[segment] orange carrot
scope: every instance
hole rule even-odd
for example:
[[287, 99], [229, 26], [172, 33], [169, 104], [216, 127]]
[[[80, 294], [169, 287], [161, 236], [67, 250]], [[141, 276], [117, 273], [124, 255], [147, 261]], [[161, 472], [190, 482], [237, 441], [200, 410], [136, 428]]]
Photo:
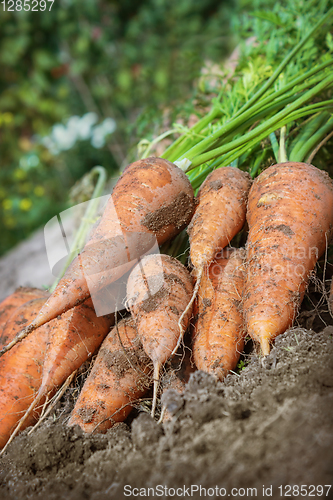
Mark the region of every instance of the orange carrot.
[[[9, 338], [7, 334], [3, 336], [3, 331], [5, 327], [7, 321], [11, 316], [19, 307], [33, 299], [40, 298], [45, 298], [45, 299], [49, 297], [49, 293], [43, 290], [35, 288], [23, 287], [19, 287], [10, 295], [3, 300], [0, 304], [0, 347], [4, 346], [8, 342], [12, 340], [12, 338]], [[15, 335], [20, 330], [16, 330], [15, 334], [13, 334], [13, 339]]]
[[241, 304], [244, 281], [244, 249], [226, 248], [219, 253], [203, 275], [193, 313], [196, 319], [193, 331], [193, 359], [198, 369], [208, 372], [221, 380], [227, 375], [229, 371], [235, 368], [244, 347], [244, 330]]
[[59, 317], [50, 322], [50, 342], [45, 357], [43, 371], [43, 378], [41, 387], [39, 393], [47, 393], [58, 387], [66, 380], [69, 375], [83, 364], [86, 360], [90, 358], [99, 347], [107, 334], [110, 328], [114, 323], [114, 315], [106, 316], [96, 317], [93, 305], [90, 297], [82, 304], [68, 311]]
[[[25, 407], [26, 412], [13, 433], [10, 440], [25, 426], [36, 406], [48, 396], [53, 394], [70, 375], [83, 364], [86, 360], [90, 358], [100, 345], [107, 334], [114, 319], [113, 316], [104, 316], [97, 318], [95, 314], [91, 299], [87, 299], [84, 303], [68, 311], [59, 317], [52, 320], [46, 325], [48, 328], [48, 343], [42, 363], [43, 364], [42, 375], [38, 382], [38, 390], [31, 404]], [[44, 325], [36, 330], [37, 333]], [[16, 370], [21, 371], [19, 367]]]
[[[194, 267], [193, 274], [197, 279], [193, 294], [188, 306], [192, 305], [198, 292], [204, 268], [210, 264], [217, 252], [227, 246], [233, 238], [242, 228], [246, 219], [246, 207], [248, 194], [251, 184], [251, 179], [249, 174], [233, 167], [220, 167], [207, 176], [199, 191], [197, 209], [187, 230], [189, 235], [191, 261]], [[180, 321], [180, 333], [177, 348], [180, 344], [183, 334], [181, 324], [183, 317]], [[183, 314], [188, 314], [186, 309]]]
[[127, 167], [114, 188], [112, 196], [98, 225], [93, 232], [83, 251], [72, 263], [45, 305], [31, 325], [24, 329], [16, 339], [0, 351], [0, 356], [37, 327], [42, 325], [83, 301], [91, 294], [91, 288], [97, 291], [102, 287], [118, 279], [133, 267], [139, 257], [145, 254], [153, 245], [155, 239], [161, 244], [176, 235], [190, 222], [194, 209], [194, 196], [192, 187], [187, 177], [182, 170], [167, 160], [156, 158], [149, 158], [133, 163]]
[[[156, 402], [160, 367], [167, 361], [176, 346], [179, 333], [178, 322], [190, 299], [193, 289], [191, 276], [185, 267], [177, 260], [167, 255], [151, 255], [143, 258], [130, 274], [127, 285], [127, 299], [133, 316], [145, 351], [153, 362], [154, 366], [154, 392], [152, 412], [154, 416]], [[191, 314], [190, 308], [183, 320], [185, 331], [188, 326]]]
[[68, 426], [78, 425], [86, 432], [91, 434], [95, 429], [99, 432], [104, 432], [114, 424], [125, 420], [133, 407], [132, 403], [143, 396], [150, 384], [150, 377], [148, 376], [150, 360], [144, 352], [136, 330], [135, 324], [132, 318], [128, 318], [119, 322], [106, 337], [98, 353], [91, 371], [85, 382], [71, 415]]
[[[0, 449], [6, 444], [14, 427], [34, 399], [42, 380], [42, 367], [48, 340], [49, 325], [45, 325], [34, 332], [20, 344], [16, 346], [8, 355], [0, 360]], [[31, 322], [47, 299], [45, 298], [39, 298], [27, 302], [16, 310], [7, 322], [4, 335], [9, 338], [13, 338], [17, 332], [21, 329], [23, 323]], [[39, 413], [40, 408], [32, 412], [22, 428], [22, 429], [34, 423]]]
[[318, 259], [323, 253], [332, 234], [333, 222], [333, 183], [328, 174], [309, 164], [286, 162], [268, 168], [256, 179], [250, 191], [248, 205], [248, 214], [249, 234], [247, 246], [247, 277], [245, 286], [244, 305], [247, 331], [255, 341], [260, 343], [263, 354], [267, 355], [270, 350], [270, 344], [276, 336], [282, 333], [292, 324], [302, 300], [311, 274]]
[[246, 207], [248, 194], [251, 184], [250, 176], [245, 172], [233, 167], [224, 167], [214, 170], [206, 179], [199, 190], [198, 197], [198, 205], [188, 229], [190, 241], [190, 256], [197, 277], [204, 267], [211, 263], [218, 251], [227, 246], [233, 238], [242, 228], [245, 222], [246, 216]]

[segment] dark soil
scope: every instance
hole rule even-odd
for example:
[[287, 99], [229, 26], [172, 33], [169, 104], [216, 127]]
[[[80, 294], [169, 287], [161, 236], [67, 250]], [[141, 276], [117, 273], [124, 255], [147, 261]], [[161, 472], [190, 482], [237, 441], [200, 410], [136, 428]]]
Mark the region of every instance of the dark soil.
[[193, 201], [188, 194], [182, 192], [168, 205], [166, 204], [153, 212], [148, 213], [141, 221], [142, 225], [146, 227], [151, 231], [156, 232], [168, 225], [173, 225], [178, 229], [185, 228], [191, 218], [193, 211]]
[[[251, 353], [247, 367], [238, 374], [230, 374], [224, 383], [216, 383], [213, 378], [200, 371], [193, 373], [183, 395], [170, 392], [164, 400], [174, 418], [160, 426], [143, 411], [128, 425], [124, 423], [116, 425], [104, 435], [87, 436], [78, 428], [68, 428], [65, 424], [68, 414], [64, 413], [56, 420], [52, 416], [29, 436], [26, 430], [12, 442], [0, 462], [0, 499], [64, 499], [68, 500], [134, 498], [130, 493], [132, 488], [147, 488], [133, 493], [154, 496], [146, 489], [161, 485], [171, 488], [206, 488], [206, 498], [218, 498], [224, 494], [233, 498], [263, 498], [263, 487], [270, 498], [288, 498], [286, 489], [280, 494], [279, 486], [292, 485], [307, 485], [303, 498], [312, 498], [310, 485], [330, 485], [333, 481], [333, 326], [328, 326], [318, 333], [300, 328], [295, 328], [276, 339], [275, 346], [265, 360]], [[167, 498], [175, 494], [174, 490], [168, 490], [158, 498]], [[203, 491], [193, 492], [192, 498], [205, 498]], [[332, 491], [325, 497], [328, 487], [324, 488], [324, 498], [333, 498]], [[217, 492], [207, 488], [226, 488]], [[239, 493], [231, 492], [232, 488], [240, 489]]]

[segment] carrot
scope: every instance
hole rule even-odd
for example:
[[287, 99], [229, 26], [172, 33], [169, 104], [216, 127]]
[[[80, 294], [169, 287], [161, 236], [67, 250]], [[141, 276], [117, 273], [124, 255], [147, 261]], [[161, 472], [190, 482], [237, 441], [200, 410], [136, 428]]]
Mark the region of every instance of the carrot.
[[[246, 207], [248, 194], [251, 184], [251, 179], [249, 174], [233, 167], [223, 167], [215, 170], [209, 174], [200, 188], [197, 199], [198, 203], [195, 213], [187, 229], [190, 243], [190, 258], [194, 267], [193, 273], [197, 280], [189, 306], [193, 303], [198, 292], [204, 268], [210, 264], [217, 253], [229, 244], [232, 239], [242, 228], [246, 219]], [[179, 346], [183, 333], [180, 327], [180, 335], [177, 346]], [[185, 309], [184, 314], [188, 313]]]
[[[16, 312], [19, 307], [28, 302], [34, 299], [39, 298], [45, 298], [45, 299], [49, 297], [49, 293], [43, 290], [35, 288], [23, 287], [19, 287], [10, 295], [3, 300], [0, 304], [0, 346], [3, 346], [12, 339], [8, 335], [8, 331], [5, 336], [3, 333], [7, 320]], [[15, 334], [13, 334], [14, 339]]]
[[226, 248], [217, 254], [210, 266], [206, 268], [200, 285], [197, 300], [194, 306], [194, 317], [196, 318], [193, 330], [193, 358], [197, 368], [213, 375], [221, 381], [230, 371], [235, 368], [244, 347], [244, 331], [242, 311], [242, 295], [244, 283], [244, 249]]
[[150, 361], [142, 348], [133, 319], [130, 317], [119, 322], [111, 331], [103, 342], [95, 360], [93, 367], [84, 384], [71, 415], [68, 426], [79, 425], [85, 432], [90, 433], [96, 429], [100, 432], [104, 432], [114, 424], [125, 420], [133, 408], [133, 402], [144, 395], [150, 385], [149, 368]]
[[95, 313], [91, 298], [89, 298], [82, 304], [68, 311], [59, 317], [50, 322], [50, 343], [47, 350], [44, 362], [43, 373], [43, 379], [40, 391], [46, 393], [61, 385], [71, 373], [81, 366], [86, 360], [90, 358], [99, 347], [107, 334], [110, 328], [114, 323], [114, 315], [97, 317]]
[[42, 362], [43, 367], [41, 380], [39, 380], [38, 390], [31, 404], [26, 407], [26, 413], [19, 423], [11, 437], [9, 443], [17, 433], [20, 430], [25, 426], [36, 406], [48, 396], [53, 394], [56, 390], [66, 379], [88, 359], [89, 359], [100, 345], [107, 334], [114, 318], [111, 316], [104, 316], [97, 318], [95, 314], [91, 299], [87, 299], [84, 303], [68, 311], [61, 316], [38, 328], [37, 332], [46, 325], [48, 328], [48, 344]]
[[100, 221], [80, 255], [72, 263], [35, 320], [17, 336], [15, 340], [0, 351], [0, 356], [30, 332], [83, 301], [94, 291], [98, 291], [101, 287], [118, 279], [134, 265], [139, 257], [151, 249], [155, 240], [161, 244], [176, 235], [190, 222], [194, 209], [194, 195], [192, 187], [187, 177], [182, 170], [167, 160], [156, 158], [149, 158], [132, 163], [127, 167], [117, 183]]
[[260, 343], [264, 356], [270, 352], [270, 344], [276, 336], [282, 333], [292, 324], [302, 300], [311, 274], [318, 259], [323, 253], [332, 234], [333, 222], [333, 183], [328, 174], [309, 164], [287, 162], [272, 166], [259, 175], [250, 190], [247, 216], [249, 227], [249, 234], [247, 246], [247, 276], [244, 293], [244, 307], [247, 331], [254, 340]]
[[[145, 351], [153, 362], [154, 368], [154, 390], [152, 410], [152, 415], [154, 415], [156, 404], [159, 375], [160, 368], [168, 359], [176, 346], [179, 333], [178, 322], [190, 299], [193, 289], [191, 276], [185, 267], [177, 260], [167, 255], [151, 255], [143, 258], [130, 274], [127, 284], [127, 299], [132, 314], [136, 322], [137, 328]], [[188, 326], [191, 314], [190, 308], [183, 320], [185, 330]]]
[[199, 191], [198, 196], [198, 204], [195, 213], [189, 226], [188, 231], [190, 242], [190, 253], [191, 261], [194, 267], [196, 275], [200, 274], [200, 270], [211, 263], [218, 251], [227, 246], [233, 238], [242, 228], [246, 219], [246, 207], [248, 194], [251, 184], [251, 179], [249, 174], [233, 167], [223, 167], [215, 170], [206, 178]]
[[[45, 325], [34, 332], [20, 344], [16, 346], [8, 355], [0, 360], [0, 449], [6, 444], [14, 427], [34, 399], [42, 380], [42, 367], [49, 336], [49, 325]], [[42, 305], [46, 301], [46, 297], [35, 299], [25, 303], [15, 311], [7, 322], [3, 335], [13, 338], [17, 332], [22, 328], [22, 323], [29, 322], [36, 316]], [[32, 424], [36, 419], [41, 408], [39, 408], [27, 419], [22, 429]]]

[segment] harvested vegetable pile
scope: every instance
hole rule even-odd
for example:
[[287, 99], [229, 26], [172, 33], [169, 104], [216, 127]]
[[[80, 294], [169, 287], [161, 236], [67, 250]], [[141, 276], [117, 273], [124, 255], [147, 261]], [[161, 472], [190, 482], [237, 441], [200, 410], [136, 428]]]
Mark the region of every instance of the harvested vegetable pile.
[[[82, 364], [96, 352], [97, 356], [69, 418], [64, 420], [69, 428], [77, 425], [87, 433], [103, 432], [127, 418], [133, 407], [159, 416], [158, 424], [146, 419], [149, 428], [155, 428], [155, 440], [174, 426], [187, 410], [186, 387], [191, 371], [202, 370], [191, 376], [188, 387], [202, 380], [207, 381], [212, 393], [231, 372], [238, 377], [250, 353], [266, 368], [270, 362], [275, 369], [275, 362], [270, 353], [274, 340], [301, 321], [302, 305], [306, 292], [315, 283], [314, 294], [320, 294], [317, 306], [324, 310], [329, 323], [333, 320], [328, 275], [333, 273], [328, 261], [329, 248], [333, 235], [333, 181], [328, 173], [303, 159], [312, 159], [330, 138], [333, 78], [330, 69], [333, 59], [326, 60], [309, 69], [290, 67], [291, 62], [333, 15], [333, 6], [287, 55], [267, 80], [258, 82], [244, 103], [229, 118], [223, 108], [223, 97], [214, 100], [212, 110], [166, 149], [161, 158], [143, 158], [126, 167], [116, 186], [101, 218], [49, 297], [38, 299], [44, 306], [18, 322], [15, 316], [31, 306], [31, 300], [8, 316], [8, 298], [4, 307], [1, 360], [4, 378], [20, 352], [27, 352], [34, 336], [43, 335], [43, 340], [38, 341], [38, 355], [34, 353], [33, 382], [25, 395], [21, 391], [22, 379], [10, 376], [9, 390], [3, 388], [3, 396], [9, 406], [3, 406], [3, 454], [19, 431], [46, 409], [50, 399], [55, 406]], [[92, 303], [102, 296], [104, 309], [111, 291], [126, 283], [127, 297], [112, 316], [95, 315]], [[268, 166], [258, 149], [268, 138], [276, 163]], [[211, 412], [220, 418], [223, 406], [215, 397], [217, 409]], [[289, 77], [273, 89], [284, 69]], [[26, 401], [17, 411], [12, 396], [14, 390], [14, 399]], [[133, 432], [146, 417], [133, 421]], [[308, 337], [302, 333], [302, 346]]]

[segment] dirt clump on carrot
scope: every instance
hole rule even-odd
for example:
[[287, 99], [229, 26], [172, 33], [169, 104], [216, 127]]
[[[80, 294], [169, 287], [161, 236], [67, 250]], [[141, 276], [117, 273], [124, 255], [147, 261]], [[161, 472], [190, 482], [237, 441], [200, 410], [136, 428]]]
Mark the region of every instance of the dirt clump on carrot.
[[168, 225], [173, 225], [180, 230], [186, 227], [187, 224], [193, 213], [193, 204], [189, 194], [183, 192], [179, 194], [171, 204], [163, 206], [148, 214], [141, 220], [143, 226], [156, 233], [162, 228]]
[[148, 357], [144, 352], [136, 330], [135, 324], [132, 318], [128, 318], [121, 321], [116, 325], [105, 339], [99, 351], [92, 369], [85, 382], [71, 415], [68, 426], [79, 425], [85, 432], [90, 433], [94, 431], [104, 432], [116, 422], [121, 422], [128, 416], [136, 400], [144, 395], [150, 384], [151, 363]]
[[45, 357], [43, 369], [43, 379], [42, 386], [40, 390], [46, 393], [60, 386], [67, 378], [73, 372], [95, 353], [108, 333], [110, 328], [114, 323], [114, 315], [96, 317], [92, 301], [89, 297], [84, 303], [68, 311], [59, 317], [54, 319], [49, 323], [50, 329], [50, 342]]
[[324, 252], [332, 236], [333, 220], [333, 183], [328, 174], [309, 164], [286, 162], [269, 167], [255, 180], [249, 194], [247, 218], [249, 226], [249, 233], [247, 245], [246, 281], [244, 293], [244, 307], [247, 331], [256, 342], [260, 343], [264, 355], [269, 354], [271, 341], [293, 324], [310, 278], [318, 259]]

